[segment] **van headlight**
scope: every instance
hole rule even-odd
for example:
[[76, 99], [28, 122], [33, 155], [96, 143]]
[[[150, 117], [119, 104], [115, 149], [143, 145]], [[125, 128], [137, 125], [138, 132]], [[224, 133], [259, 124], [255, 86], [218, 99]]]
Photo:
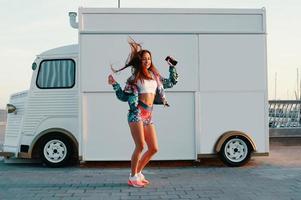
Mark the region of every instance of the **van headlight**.
[[8, 113], [12, 113], [16, 112], [16, 107], [15, 106], [11, 104], [7, 104], [7, 111]]

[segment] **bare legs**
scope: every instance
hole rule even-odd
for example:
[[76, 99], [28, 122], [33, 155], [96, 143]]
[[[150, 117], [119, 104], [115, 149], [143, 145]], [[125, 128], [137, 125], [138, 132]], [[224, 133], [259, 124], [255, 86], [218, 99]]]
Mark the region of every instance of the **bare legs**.
[[[155, 125], [150, 125], [143, 127], [143, 123], [141, 122], [131, 122], [129, 124], [132, 136], [135, 143], [135, 147], [131, 160], [131, 172], [132, 176], [141, 171], [142, 171], [154, 154], [158, 151], [158, 147], [156, 133], [154, 126]], [[141, 156], [142, 150], [143, 152], [144, 144], [146, 142], [148, 149], [143, 155], [141, 158]]]
[[158, 149], [157, 137], [154, 125], [150, 124], [152, 125], [145, 126], [144, 129], [144, 135], [146, 143], [148, 147], [148, 149], [143, 155], [140, 160], [137, 170], [137, 172], [139, 172], [143, 170], [143, 169], [147, 164], [155, 153], [157, 153]]
[[139, 162], [142, 151], [143, 151], [145, 138], [144, 137], [143, 123], [141, 122], [131, 122], [129, 124], [132, 136], [133, 139], [135, 143], [135, 148], [131, 158], [131, 175], [133, 176], [138, 173], [137, 172], [138, 162]]

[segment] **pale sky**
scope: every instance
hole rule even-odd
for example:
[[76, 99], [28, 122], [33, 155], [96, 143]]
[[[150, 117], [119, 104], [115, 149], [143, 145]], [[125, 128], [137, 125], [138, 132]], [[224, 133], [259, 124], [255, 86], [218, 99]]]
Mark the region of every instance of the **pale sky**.
[[[47, 50], [61, 46], [77, 43], [77, 30], [70, 27], [68, 13], [70, 11], [77, 11], [79, 6], [90, 7], [118, 7], [118, 0], [6, 0], [0, 0], [0, 17], [1, 21], [0, 36], [0, 109], [4, 109], [9, 100], [9, 96], [14, 93], [29, 89], [32, 74], [31, 65], [36, 55]], [[267, 34], [268, 78], [269, 99], [275, 99], [275, 74], [277, 71], [277, 99], [295, 99], [294, 93], [297, 88], [297, 67], [301, 71], [301, 28], [300, 24], [301, 16], [301, 0], [193, 0], [120, 0], [122, 7], [144, 7], [148, 8], [152, 7], [173, 8], [260, 8], [265, 7], [267, 14]]]

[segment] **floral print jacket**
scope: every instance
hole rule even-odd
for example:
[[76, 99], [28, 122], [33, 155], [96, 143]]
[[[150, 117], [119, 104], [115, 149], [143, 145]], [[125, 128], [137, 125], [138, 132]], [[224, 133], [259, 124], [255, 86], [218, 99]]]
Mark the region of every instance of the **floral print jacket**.
[[[162, 104], [166, 106], [170, 106], [168, 104], [165, 96], [164, 89], [168, 88], [172, 88], [177, 82], [178, 78], [178, 75], [175, 67], [170, 65], [169, 70], [169, 78], [165, 78], [159, 75], [155, 75], [155, 79], [157, 83], [157, 88], [155, 97], [154, 102], [154, 104]], [[130, 111], [136, 111], [137, 109], [139, 97], [139, 93], [138, 88], [136, 84], [131, 84], [127, 82], [123, 91], [120, 86], [117, 82], [113, 84], [113, 88], [115, 92], [118, 99], [124, 102], [128, 102], [130, 109]]]

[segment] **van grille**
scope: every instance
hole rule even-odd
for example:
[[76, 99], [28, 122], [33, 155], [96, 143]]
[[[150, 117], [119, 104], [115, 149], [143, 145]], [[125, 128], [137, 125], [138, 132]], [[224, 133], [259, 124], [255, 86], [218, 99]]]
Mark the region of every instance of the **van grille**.
[[5, 135], [5, 145], [8, 146], [17, 146], [19, 142], [18, 138], [21, 133], [21, 131], [22, 121], [25, 109], [25, 104], [28, 92], [22, 92], [24, 93], [20, 93], [12, 95], [10, 99], [10, 104], [14, 105], [16, 108], [16, 113], [11, 113], [7, 114], [7, 121]]

